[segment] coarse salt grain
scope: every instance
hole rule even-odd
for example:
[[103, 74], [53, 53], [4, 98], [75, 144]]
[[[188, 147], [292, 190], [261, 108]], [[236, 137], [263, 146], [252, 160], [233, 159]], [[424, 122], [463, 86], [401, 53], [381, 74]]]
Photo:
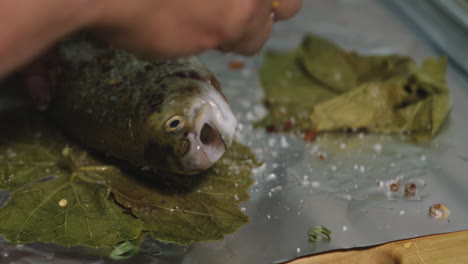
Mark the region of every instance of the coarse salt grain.
[[274, 173], [270, 173], [269, 175], [268, 173], [267, 179], [268, 181], [272, 181], [277, 179], [277, 175]]
[[312, 181], [314, 182], [310, 182], [310, 185], [315, 188], [321, 187], [320, 186], [320, 182], [316, 181]]
[[380, 153], [382, 150], [382, 145], [380, 144], [375, 144], [373, 147], [374, 151], [378, 153]]
[[365, 172], [365, 167], [361, 165], [360, 168], [360, 172], [363, 173]]
[[347, 231], [348, 229], [348, 228], [345, 224], [342, 228], [343, 231]]

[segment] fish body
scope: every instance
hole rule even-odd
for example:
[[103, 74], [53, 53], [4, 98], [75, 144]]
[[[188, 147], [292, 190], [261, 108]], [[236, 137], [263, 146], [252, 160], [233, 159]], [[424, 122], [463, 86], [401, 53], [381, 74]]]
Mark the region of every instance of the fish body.
[[71, 135], [85, 145], [142, 167], [184, 174], [195, 174], [212, 166], [232, 143], [237, 122], [229, 105], [219, 89], [219, 83], [211, 72], [195, 57], [186, 57], [174, 59], [145, 60], [125, 51], [105, 45], [94, 40], [79, 37], [67, 40], [60, 44], [57, 51], [60, 62], [60, 69], [53, 94], [54, 98], [50, 108], [52, 118]]

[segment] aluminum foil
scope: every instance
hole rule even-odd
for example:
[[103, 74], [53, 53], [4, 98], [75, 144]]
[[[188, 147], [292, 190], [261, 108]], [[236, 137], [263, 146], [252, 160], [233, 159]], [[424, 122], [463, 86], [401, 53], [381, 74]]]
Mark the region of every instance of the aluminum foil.
[[[223, 85], [224, 92], [242, 124], [237, 133], [238, 140], [249, 145], [265, 164], [254, 171], [255, 184], [250, 188], [251, 199], [240, 206], [242, 211], [251, 217], [251, 222], [222, 241], [196, 244], [185, 247], [161, 243], [148, 238], [144, 240], [141, 251], [133, 258], [120, 263], [279, 263], [301, 256], [330, 250], [372, 245], [405, 238], [468, 229], [468, 193], [468, 142], [465, 138], [468, 133], [468, 77], [451, 64], [448, 69], [448, 85], [452, 92], [453, 108], [448, 121], [435, 139], [425, 144], [414, 144], [399, 136], [352, 133], [337, 133], [322, 135], [314, 142], [305, 143], [301, 138], [286, 134], [267, 134], [263, 129], [254, 129], [252, 123], [262, 117], [266, 111], [262, 104], [263, 93], [259, 84], [257, 71], [262, 62], [262, 57], [247, 58], [211, 52], [200, 56], [215, 73]], [[368, 54], [380, 54], [397, 53], [411, 56], [418, 62], [429, 56], [443, 56], [429, 44], [406, 19], [389, 9], [386, 1], [360, 0], [306, 0], [300, 14], [290, 21], [278, 23], [265, 49], [290, 50], [298, 46], [305, 32], [313, 32], [329, 39], [345, 48]], [[105, 251], [80, 247], [69, 249], [49, 244], [35, 243], [18, 246], [0, 241], [0, 263], [113, 263], [104, 257]], [[332, 231], [331, 241], [308, 242], [307, 228], [322, 224]], [[435, 203], [442, 203], [451, 210], [447, 218], [434, 219], [428, 215], [428, 207]], [[418, 192], [412, 197], [405, 197], [404, 188], [406, 183], [414, 183]], [[245, 61], [245, 68], [238, 70], [229, 69], [228, 63], [234, 60]], [[391, 184], [400, 181], [399, 191], [391, 191]]]

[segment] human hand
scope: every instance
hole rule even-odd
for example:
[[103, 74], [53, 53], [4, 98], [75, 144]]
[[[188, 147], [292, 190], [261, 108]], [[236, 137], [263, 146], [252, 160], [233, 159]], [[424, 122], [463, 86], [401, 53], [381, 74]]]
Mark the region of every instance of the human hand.
[[139, 53], [155, 57], [169, 57], [191, 55], [210, 49], [217, 49], [227, 52], [234, 52], [246, 55], [252, 55], [258, 52], [270, 35], [273, 22], [291, 17], [300, 9], [303, 0], [179, 0], [175, 1], [159, 0], [46, 0], [42, 1], [32, 0], [0, 1], [0, 15], [2, 22], [0, 33], [0, 78], [20, 66], [29, 62], [61, 38], [72, 32], [85, 28], [92, 28], [112, 42]]
[[210, 49], [217, 49], [227, 52], [234, 52], [246, 55], [252, 55], [258, 52], [269, 37], [274, 22], [289, 18], [299, 11], [303, 0], [216, 0], [190, 0], [168, 1], [139, 0], [138, 5], [127, 0], [113, 0], [112, 4], [101, 15], [95, 24], [108, 38], [125, 47], [144, 53], [160, 56], [174, 56], [189, 55]]

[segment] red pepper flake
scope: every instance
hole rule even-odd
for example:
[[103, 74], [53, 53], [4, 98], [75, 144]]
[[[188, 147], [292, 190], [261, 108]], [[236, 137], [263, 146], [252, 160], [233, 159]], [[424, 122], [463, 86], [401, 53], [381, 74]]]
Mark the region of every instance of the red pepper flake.
[[283, 128], [284, 131], [288, 131], [292, 128], [293, 124], [291, 120], [289, 120], [289, 119], [285, 121]]
[[270, 125], [266, 127], [266, 132], [269, 133], [277, 133], [279, 132], [277, 128], [273, 125]]
[[326, 155], [320, 154], [319, 157], [320, 160], [325, 160], [326, 157], [324, 156]]
[[236, 70], [240, 70], [240, 69], [244, 68], [245, 65], [244, 62], [240, 61], [230, 61], [228, 64], [229, 69]]
[[399, 184], [395, 183], [394, 183], [390, 185], [390, 190], [394, 192], [397, 192], [399, 189]]
[[317, 131], [315, 130], [311, 130], [307, 132], [304, 136], [304, 140], [309, 141], [314, 141], [317, 135]]

